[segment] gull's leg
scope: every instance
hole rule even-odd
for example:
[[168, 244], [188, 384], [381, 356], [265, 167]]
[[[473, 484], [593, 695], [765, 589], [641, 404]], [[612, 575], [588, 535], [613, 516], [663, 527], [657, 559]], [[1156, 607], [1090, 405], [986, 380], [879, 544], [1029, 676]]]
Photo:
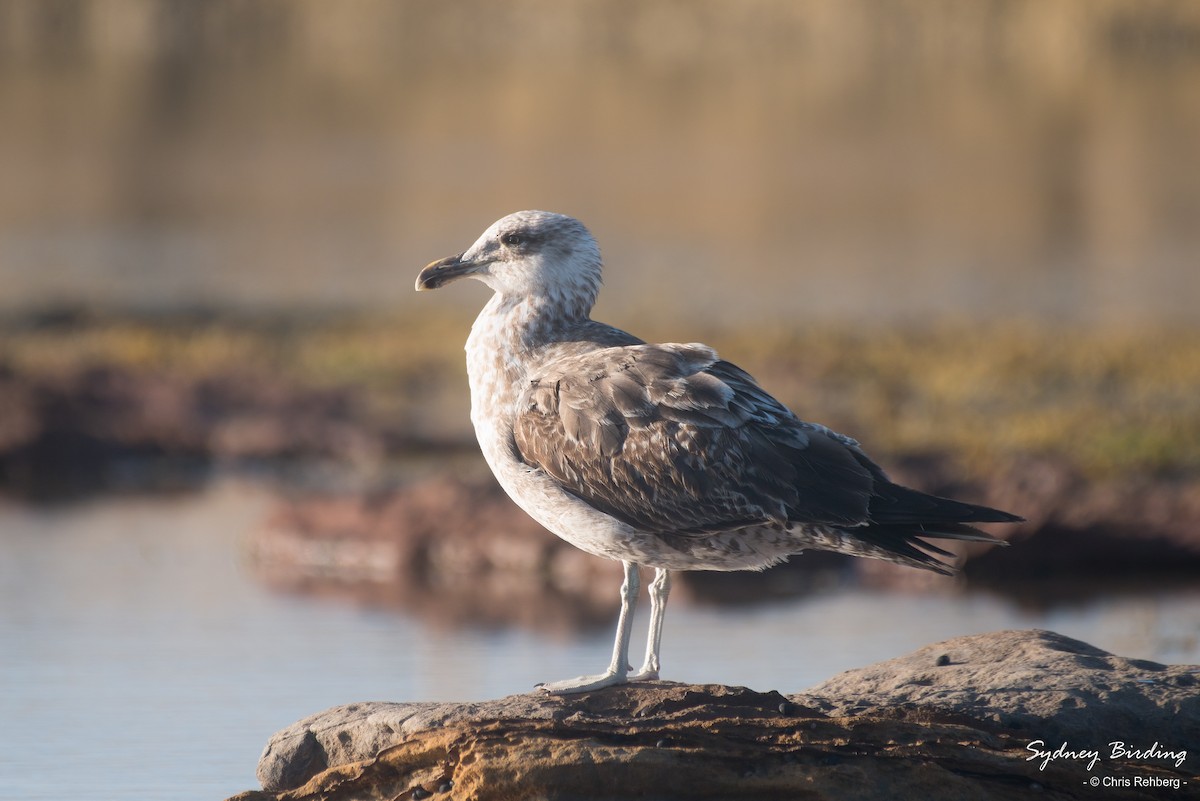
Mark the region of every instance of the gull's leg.
[[663, 621], [671, 584], [670, 572], [666, 569], [658, 568], [654, 578], [648, 586], [651, 608], [645, 660], [643, 666], [636, 674], [629, 676], [630, 681], [659, 679], [660, 663], [659, 654], [661, 643]]
[[624, 570], [624, 580], [621, 587], [621, 608], [618, 621], [612, 659], [608, 668], [603, 674], [583, 677], [539, 685], [542, 690], [555, 694], [579, 693], [619, 684], [625, 683], [630, 669], [628, 661], [632, 619], [637, 602], [640, 585], [640, 578], [637, 565], [626, 560], [623, 564]]

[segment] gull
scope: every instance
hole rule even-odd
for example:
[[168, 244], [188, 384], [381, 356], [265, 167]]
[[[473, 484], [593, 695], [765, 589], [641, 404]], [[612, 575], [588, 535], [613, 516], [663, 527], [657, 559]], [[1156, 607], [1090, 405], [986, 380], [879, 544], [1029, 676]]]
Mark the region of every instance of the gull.
[[[471, 399], [471, 418], [482, 453], [500, 485], [523, 510], [552, 533], [590, 554], [623, 562], [620, 611], [611, 661], [603, 674], [538, 685], [552, 694], [569, 694], [659, 677], [661, 635], [672, 570], [762, 570], [810, 548], [868, 557], [952, 574], [952, 567], [936, 558], [954, 556], [921, 537], [1003, 544], [969, 523], [1022, 521], [1006, 512], [925, 494], [893, 483], [853, 439], [799, 418], [757, 384], [751, 376], [703, 344], [651, 344], [589, 316], [600, 289], [602, 264], [598, 244], [585, 226], [573, 217], [542, 211], [520, 211], [494, 222], [466, 251], [428, 264], [417, 276], [416, 290], [431, 290], [467, 276], [482, 282], [494, 292], [473, 324], [465, 348]], [[651, 611], [644, 664], [633, 674], [629, 661], [632, 617], [639, 595], [640, 567], [655, 569], [648, 590]]]

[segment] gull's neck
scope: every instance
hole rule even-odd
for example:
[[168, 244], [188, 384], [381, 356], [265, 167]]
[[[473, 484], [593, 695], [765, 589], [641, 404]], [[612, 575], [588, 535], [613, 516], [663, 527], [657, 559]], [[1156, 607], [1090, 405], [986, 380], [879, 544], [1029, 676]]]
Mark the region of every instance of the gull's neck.
[[590, 325], [590, 304], [556, 302], [562, 299], [530, 296], [513, 297], [497, 293], [488, 302], [475, 321], [466, 344], [468, 374], [472, 400], [472, 416], [478, 430], [482, 419], [508, 419], [508, 413], [527, 384], [529, 370], [537, 364], [548, 347], [571, 339]]
[[544, 345], [560, 341], [574, 330], [590, 322], [591, 302], [557, 296], [513, 296], [497, 293], [487, 303], [472, 326], [468, 347], [472, 348], [472, 339], [482, 345], [514, 347], [527, 356]]

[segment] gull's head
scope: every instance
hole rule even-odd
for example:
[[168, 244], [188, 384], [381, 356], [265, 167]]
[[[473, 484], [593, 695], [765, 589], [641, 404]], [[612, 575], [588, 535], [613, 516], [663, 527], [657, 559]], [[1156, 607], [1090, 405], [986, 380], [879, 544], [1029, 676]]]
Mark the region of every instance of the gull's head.
[[460, 278], [469, 277], [482, 281], [499, 294], [515, 298], [538, 297], [569, 307], [584, 306], [585, 314], [594, 302], [601, 282], [601, 257], [595, 240], [583, 224], [569, 216], [541, 211], [520, 211], [504, 217], [493, 224], [465, 252], [430, 263], [419, 274], [416, 281], [416, 290], [435, 289]]

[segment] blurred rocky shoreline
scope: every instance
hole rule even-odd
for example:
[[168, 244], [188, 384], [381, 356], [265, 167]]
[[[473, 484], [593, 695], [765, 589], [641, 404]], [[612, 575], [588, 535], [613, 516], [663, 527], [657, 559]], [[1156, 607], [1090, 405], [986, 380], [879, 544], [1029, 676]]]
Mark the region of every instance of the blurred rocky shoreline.
[[[187, 491], [221, 470], [251, 472], [279, 488], [278, 508], [253, 535], [249, 553], [262, 579], [283, 590], [331, 594], [373, 604], [397, 605], [451, 622], [467, 620], [567, 628], [608, 620], [616, 578], [592, 581], [592, 575], [616, 570], [549, 536], [504, 497], [479, 460], [469, 427], [459, 341], [456, 321], [320, 321], [303, 326], [206, 320], [182, 322], [68, 319], [10, 328], [0, 350], [0, 494], [47, 503], [103, 492]], [[1200, 463], [1186, 461], [1200, 424], [1194, 399], [1181, 400], [1200, 363], [1200, 345], [1162, 335], [1153, 372], [1133, 359], [1148, 335], [1122, 342], [1098, 333], [1036, 347], [1030, 339], [1004, 330], [964, 337], [954, 330], [903, 334], [876, 340], [829, 332], [778, 332], [770, 342], [716, 334], [717, 343], [797, 409], [829, 409], [835, 413], [819, 419], [857, 435], [896, 479], [931, 492], [1016, 510], [1029, 522], [999, 532], [1018, 548], [967, 546], [956, 552], [968, 586], [1069, 595], [1074, 583], [1112, 587], [1131, 580], [1186, 580], [1200, 573]], [[677, 593], [694, 600], [733, 601], [796, 596], [845, 580], [894, 587], [954, 589], [960, 582], [879, 562], [812, 553], [764, 575], [689, 573]], [[1116, 455], [1053, 425], [1064, 406], [1093, 426], [1096, 440], [1125, 438]], [[550, 596], [561, 604], [525, 603]], [[537, 608], [538, 621], [518, 620]]]
[[[512, 624], [569, 631], [579, 626], [609, 623], [621, 574], [618, 563], [595, 559], [547, 533], [507, 499], [491, 478], [468, 479], [447, 474], [384, 493], [298, 498], [281, 502], [272, 516], [254, 533], [249, 546], [254, 569], [268, 584], [286, 591], [332, 595], [376, 605], [396, 606], [440, 623]], [[1016, 507], [1029, 516], [1027, 524], [996, 532], [1016, 547], [1006, 548], [950, 543], [963, 574], [950, 578], [876, 561], [811, 551], [764, 573], [681, 573], [675, 597], [685, 602], [732, 603], [802, 596], [847, 583], [880, 588], [954, 593], [967, 587], [998, 592], [1033, 603], [1077, 600], [1098, 592], [1112, 593], [1144, 586], [1192, 585], [1200, 571], [1200, 482], [1125, 487], [1088, 485], [1051, 462], [1014, 463], [986, 490], [965, 487], [928, 464], [925, 471], [904, 469], [904, 479], [929, 490], [999, 504], [1028, 501]]]

